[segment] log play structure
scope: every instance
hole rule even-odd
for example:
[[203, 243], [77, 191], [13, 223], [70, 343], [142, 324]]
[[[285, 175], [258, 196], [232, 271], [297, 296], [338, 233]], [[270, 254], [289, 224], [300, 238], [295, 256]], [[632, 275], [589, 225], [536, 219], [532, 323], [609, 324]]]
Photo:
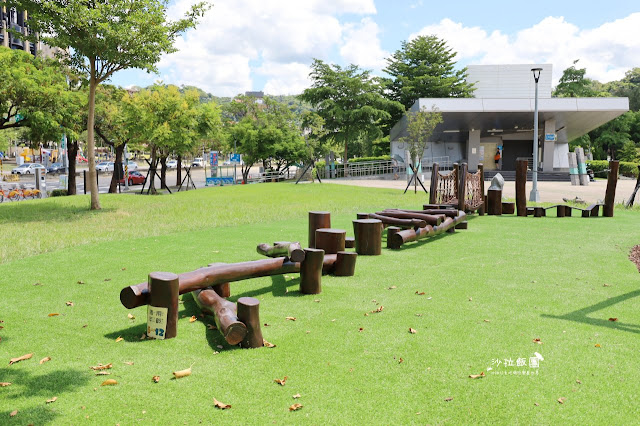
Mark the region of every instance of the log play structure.
[[358, 255], [382, 255], [382, 235], [386, 228], [387, 249], [400, 249], [404, 244], [445, 233], [454, 233], [456, 229], [468, 229], [467, 214], [473, 213], [495, 215], [509, 214], [545, 216], [546, 209], [555, 208], [559, 217], [570, 217], [573, 210], [581, 210], [583, 218], [596, 216], [603, 205], [603, 216], [612, 217], [619, 161], [611, 161], [604, 204], [595, 204], [585, 209], [564, 205], [549, 207], [527, 207], [525, 193], [527, 160], [517, 162], [516, 184], [516, 203], [502, 202], [502, 186], [504, 182], [499, 175], [494, 178], [486, 196], [484, 192], [484, 177], [482, 164], [476, 173], [469, 173], [466, 164], [455, 164], [452, 171], [446, 174], [439, 171], [438, 164], [434, 164], [429, 202], [420, 210], [397, 209], [391, 208], [371, 213], [358, 213], [353, 221], [353, 237], [347, 236], [346, 230], [331, 227], [331, 213], [324, 211], [312, 211], [308, 213], [308, 247], [304, 249], [299, 242], [286, 242], [264, 243], [257, 245], [256, 250], [264, 259], [235, 263], [213, 263], [193, 271], [177, 274], [166, 272], [151, 272], [148, 281], [123, 288], [120, 293], [120, 302], [128, 309], [148, 305], [147, 337], [165, 339], [177, 337], [178, 296], [189, 292], [202, 312], [214, 316], [216, 326], [227, 343], [245, 348], [256, 348], [264, 345], [260, 324], [258, 299], [240, 296], [235, 303], [231, 301], [230, 283], [260, 277], [299, 273], [299, 289], [302, 294], [320, 294], [322, 275], [353, 276]]

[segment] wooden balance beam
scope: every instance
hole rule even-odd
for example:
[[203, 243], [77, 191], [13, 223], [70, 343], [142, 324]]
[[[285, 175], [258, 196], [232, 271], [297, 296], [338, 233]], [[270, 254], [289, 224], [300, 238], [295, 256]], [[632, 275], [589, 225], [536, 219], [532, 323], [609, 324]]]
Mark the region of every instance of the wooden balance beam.
[[[392, 248], [400, 248], [405, 243], [440, 234], [446, 231], [452, 232], [455, 228], [456, 224], [463, 222], [466, 218], [466, 213], [460, 210], [455, 218], [447, 217], [440, 225], [433, 227], [435, 226], [428, 225], [424, 228], [410, 229], [399, 231], [397, 231], [391, 235], [391, 242]], [[387, 237], [389, 240], [389, 235]]]

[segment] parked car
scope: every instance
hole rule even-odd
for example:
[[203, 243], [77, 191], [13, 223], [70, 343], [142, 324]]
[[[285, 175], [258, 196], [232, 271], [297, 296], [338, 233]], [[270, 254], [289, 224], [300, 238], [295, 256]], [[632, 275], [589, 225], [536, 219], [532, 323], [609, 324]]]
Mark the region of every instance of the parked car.
[[101, 162], [96, 165], [96, 171], [101, 172], [105, 172], [114, 171], [114, 163], [112, 162], [104, 161], [106, 162]]
[[168, 169], [176, 169], [177, 167], [177, 160], [171, 160], [167, 162], [166, 165]]
[[47, 173], [53, 173], [51, 174], [60, 173], [65, 173], [67, 172], [67, 168], [61, 163], [56, 162], [51, 164], [47, 168]]
[[198, 157], [194, 159], [191, 165], [191, 167], [204, 167], [204, 161], [202, 157]]
[[138, 170], [138, 166], [136, 162], [132, 161], [128, 161], [128, 168], [129, 172], [136, 171]]
[[[139, 172], [137, 171], [130, 171], [129, 174], [128, 183], [130, 186], [133, 185], [138, 185], [143, 183], [146, 177]], [[124, 184], [125, 182], [124, 178], [120, 180], [120, 184]]]
[[13, 169], [12, 169], [11, 173], [14, 174], [36, 174], [35, 170], [37, 169], [41, 169], [45, 174], [47, 170], [43, 165], [42, 165], [38, 163], [25, 163]]

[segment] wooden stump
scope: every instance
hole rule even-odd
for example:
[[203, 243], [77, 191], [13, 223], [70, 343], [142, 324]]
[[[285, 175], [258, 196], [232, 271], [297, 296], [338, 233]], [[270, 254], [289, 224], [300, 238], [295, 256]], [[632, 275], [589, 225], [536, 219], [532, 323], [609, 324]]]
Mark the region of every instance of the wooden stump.
[[345, 240], [345, 248], [354, 248], [355, 246], [355, 238], [353, 237], [346, 237]]
[[381, 255], [382, 221], [375, 219], [359, 219], [353, 221], [354, 232], [356, 243], [356, 252], [361, 255]]
[[244, 348], [255, 348], [262, 347], [264, 343], [263, 337], [261, 331], [261, 327], [259, 315], [259, 300], [251, 297], [243, 297], [237, 300], [237, 315], [239, 320], [247, 326], [247, 333], [240, 345]]
[[527, 216], [531, 216], [534, 215], [534, 207], [526, 207], [526, 214]]
[[570, 206], [565, 206], [565, 217], [571, 217], [572, 215], [573, 208]]
[[367, 219], [369, 218], [369, 214], [367, 213], [357, 213], [357, 219]]
[[534, 217], [541, 217], [546, 216], [546, 213], [544, 208], [542, 207], [534, 207]]
[[357, 253], [353, 252], [339, 251], [336, 259], [334, 273], [335, 276], [353, 276], [355, 272], [355, 269], [357, 257]]
[[[158, 323], [153, 324], [158, 330], [155, 334], [160, 338], [168, 339], [176, 337], [177, 333], [178, 307], [179, 285], [179, 278], [177, 274], [166, 272], [153, 272], [149, 274], [148, 280], [150, 299], [149, 306], [149, 310], [153, 310], [153, 308], [167, 308], [166, 319], [166, 324]], [[151, 325], [148, 320], [148, 326], [147, 335], [151, 334]], [[160, 314], [159, 318], [164, 317]]]
[[317, 294], [321, 293], [321, 282], [324, 254], [324, 249], [309, 248], [305, 250], [305, 259], [300, 266], [300, 292], [304, 294]]
[[464, 221], [457, 223], [455, 226], [456, 229], [468, 229], [468, 223], [467, 221]]
[[614, 213], [614, 207], [615, 195], [618, 177], [619, 161], [613, 160], [609, 162], [609, 171], [607, 184], [604, 203], [603, 212], [603, 217], [613, 217]]
[[310, 211], [309, 214], [309, 231], [308, 235], [310, 248], [315, 248], [315, 239], [316, 235], [315, 230], [322, 228], [331, 228], [330, 213], [325, 211]]
[[518, 216], [527, 216], [526, 197], [527, 166], [527, 160], [526, 159], [522, 160], [516, 160], [516, 207]]
[[565, 206], [563, 205], [559, 205], [555, 208], [557, 208], [557, 217], [565, 217], [566, 211]]
[[315, 248], [324, 250], [324, 254], [335, 254], [340, 251], [344, 251], [345, 249], [346, 231], [341, 229], [325, 228], [316, 229]]
[[511, 202], [502, 202], [502, 214], [514, 214], [515, 212], [515, 203]]
[[397, 245], [397, 241], [392, 237], [398, 232], [402, 229], [399, 227], [391, 226], [387, 228], [387, 248], [394, 249], [399, 249], [401, 245]]
[[489, 189], [487, 199], [487, 211], [488, 215], [502, 215], [502, 191], [497, 189]]

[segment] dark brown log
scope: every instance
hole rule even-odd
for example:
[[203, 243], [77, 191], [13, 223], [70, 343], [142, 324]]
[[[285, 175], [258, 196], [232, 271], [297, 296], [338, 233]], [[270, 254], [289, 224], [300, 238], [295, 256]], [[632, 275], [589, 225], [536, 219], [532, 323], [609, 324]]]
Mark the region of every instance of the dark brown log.
[[[178, 275], [167, 272], [151, 272], [148, 277], [148, 282], [150, 305], [152, 307], [167, 308], [166, 324], [164, 330], [157, 332], [156, 334], [165, 338], [163, 339], [168, 339], [176, 337], [177, 331], [178, 309]], [[148, 323], [147, 335], [151, 335], [153, 325]]]
[[527, 159], [518, 159], [516, 162], [516, 202], [517, 216], [527, 216], [526, 203], [526, 192], [527, 170]]
[[357, 213], [357, 219], [367, 219], [369, 214], [367, 213]]
[[[227, 281], [226, 283], [223, 283], [212, 286], [213, 289], [220, 297], [227, 298], [231, 296], [230, 289], [230, 285]], [[224, 265], [224, 263], [211, 263], [207, 265], [210, 267], [220, 265]]]
[[440, 214], [435, 215], [427, 214], [422, 211], [418, 212], [408, 211], [393, 209], [387, 209], [382, 212], [376, 212], [376, 214], [384, 216], [393, 217], [403, 219], [416, 219], [421, 220], [425, 222], [425, 226], [428, 224], [434, 226], [439, 225], [444, 219], [444, 215]]
[[609, 171], [604, 203], [603, 212], [603, 217], [614, 217], [614, 211], [615, 195], [618, 177], [619, 161], [615, 160], [611, 160], [609, 163]]
[[261, 325], [259, 315], [259, 300], [251, 297], [243, 297], [238, 299], [237, 304], [237, 315], [239, 320], [247, 326], [247, 333], [240, 346], [244, 348], [256, 348], [264, 346], [264, 342], [261, 330]]
[[356, 243], [356, 252], [361, 255], [380, 255], [381, 252], [382, 221], [375, 219], [360, 219], [353, 221], [354, 232]]
[[430, 184], [429, 201], [432, 205], [436, 203], [436, 197], [438, 182], [438, 173], [439, 167], [438, 163], [433, 163], [432, 168]]
[[480, 187], [481, 195], [483, 202], [482, 206], [478, 209], [478, 213], [480, 216], [484, 215], [486, 210], [485, 208], [486, 204], [485, 203], [486, 199], [485, 192], [485, 186], [484, 181], [485, 177], [484, 172], [484, 167], [482, 163], [478, 164], [478, 169], [480, 173]]
[[[468, 167], [467, 163], [462, 163], [458, 169], [458, 190], [457, 194], [458, 202], [458, 210], [466, 210], [466, 178]], [[451, 229], [456, 229], [452, 227]]]
[[423, 220], [413, 218], [409, 219], [395, 218], [397, 217], [383, 215], [379, 214], [369, 214], [369, 218], [374, 219], [380, 220], [383, 224], [387, 225], [391, 225], [398, 226], [403, 228], [422, 227], [426, 226], [428, 224]]
[[565, 217], [566, 213], [566, 210], [564, 205], [560, 205], [556, 206], [557, 213], [557, 217]]
[[453, 227], [458, 223], [463, 222], [466, 218], [466, 213], [460, 210], [458, 216], [454, 218], [447, 217], [441, 225], [434, 227], [428, 225], [424, 228], [412, 229], [398, 231], [392, 236], [393, 244], [394, 246], [398, 247], [407, 242], [418, 240], [423, 238], [437, 235], [442, 233]]
[[489, 215], [502, 215], [502, 191], [498, 189], [489, 189], [487, 197], [487, 208], [488, 206], [487, 213]]
[[514, 214], [515, 212], [515, 203], [511, 202], [502, 202], [502, 214]]
[[309, 231], [308, 235], [310, 248], [315, 248], [315, 236], [316, 238], [315, 230], [322, 228], [331, 228], [330, 213], [325, 211], [309, 211]]
[[268, 257], [278, 257], [285, 256], [294, 262], [300, 262], [304, 260], [304, 251], [299, 242], [275, 242], [273, 246], [266, 243], [259, 244], [256, 249], [258, 253]]
[[534, 215], [534, 207], [526, 207], [526, 212], [527, 216]]
[[394, 244], [395, 240], [393, 237], [398, 231], [401, 231], [401, 228], [393, 226], [391, 226], [387, 228], [387, 248], [394, 249], [398, 249], [401, 247]]
[[[590, 217], [598, 217], [599, 214], [600, 204], [595, 204], [589, 207], [590, 214]], [[603, 207], [603, 217], [604, 215], [604, 205]]]
[[534, 217], [541, 217], [546, 216], [546, 212], [544, 208], [545, 207], [534, 207]]
[[468, 229], [468, 223], [467, 221], [463, 221], [461, 222], [460, 222], [455, 225], [455, 229]]
[[345, 250], [346, 231], [342, 229], [324, 228], [316, 229], [316, 236], [315, 240], [316, 248], [324, 250], [324, 254], [334, 254]]
[[457, 205], [449, 204], [438, 204], [430, 203], [428, 204], [424, 204], [423, 207], [424, 210], [443, 209], [447, 210], [452, 209], [456, 209]]
[[248, 331], [246, 325], [238, 320], [237, 314], [237, 308], [235, 303], [226, 300], [218, 295], [218, 293], [211, 288], [200, 290], [196, 290], [191, 293], [195, 302], [204, 313], [214, 315], [215, 322], [218, 329], [229, 345], [238, 345], [246, 336]]
[[[409, 212], [413, 212], [432, 215], [444, 215], [448, 217], [456, 217], [458, 213], [458, 210], [454, 208], [444, 208], [440, 209], [432, 208], [425, 208], [425, 209], [421, 211], [411, 210], [403, 210]], [[426, 206], [430, 206], [428, 205], [423, 205]]]
[[572, 215], [573, 208], [570, 206], [565, 206], [565, 217], [571, 217]]
[[321, 249], [309, 248], [305, 250], [305, 260], [301, 263], [300, 270], [300, 292], [304, 294], [317, 294], [321, 293], [321, 280], [323, 267], [324, 251]]
[[335, 265], [334, 274], [336, 276], [353, 276], [355, 272], [355, 269], [357, 257], [357, 253], [353, 252], [340, 251], [337, 254]]
[[355, 246], [355, 238], [353, 237], [346, 237], [345, 240], [345, 248], [354, 248]]

